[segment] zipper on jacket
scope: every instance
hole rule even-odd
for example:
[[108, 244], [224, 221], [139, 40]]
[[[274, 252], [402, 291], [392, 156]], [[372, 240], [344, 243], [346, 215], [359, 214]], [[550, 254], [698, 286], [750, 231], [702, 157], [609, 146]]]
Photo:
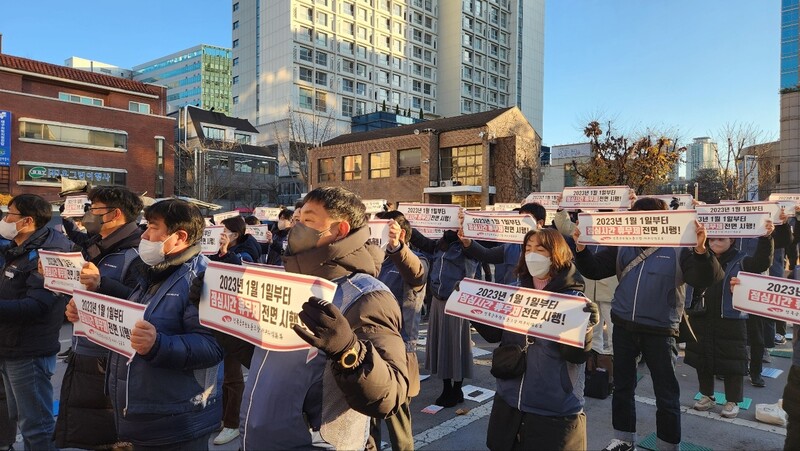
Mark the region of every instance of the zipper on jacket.
[[[444, 255], [442, 257], [439, 261], [440, 265], [439, 272], [439, 287], [441, 290], [442, 283], [442, 279], [441, 281], [442, 275], [444, 259]], [[437, 290], [436, 296], [440, 298], [441, 299], [439, 290]]]
[[123, 417], [126, 417], [127, 415], [129, 400], [129, 396], [130, 374], [130, 362], [129, 362], [127, 363], [126, 364], [126, 375], [125, 402], [125, 406], [123, 410]]
[[637, 282], [634, 297], [634, 301], [633, 305], [631, 321], [635, 321], [635, 317], [636, 305], [638, 298], [638, 293], [640, 282], [641, 276], [643, 272], [644, 268], [646, 264], [646, 259], [641, 262], [642, 263], [639, 274], [637, 278]]
[[517, 409], [521, 411], [521, 397], [523, 389], [525, 374], [524, 372], [520, 380], [520, 384], [519, 388], [518, 397]]

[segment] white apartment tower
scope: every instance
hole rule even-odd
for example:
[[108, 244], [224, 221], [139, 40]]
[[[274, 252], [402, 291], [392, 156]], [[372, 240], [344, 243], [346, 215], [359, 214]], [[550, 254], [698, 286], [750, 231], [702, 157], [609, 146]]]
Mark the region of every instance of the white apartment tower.
[[717, 160], [717, 144], [709, 137], [694, 138], [692, 143], [686, 146], [686, 180], [694, 180], [699, 170], [704, 169], [719, 168], [720, 166]]
[[290, 115], [304, 117], [316, 136], [307, 136], [307, 141], [318, 142], [349, 131], [350, 117], [380, 109], [410, 111], [412, 116], [448, 117], [515, 105], [519, 106], [538, 134], [542, 135], [544, 24], [544, 0], [232, 0], [233, 97], [232, 116], [249, 119], [261, 132], [263, 144], [273, 144], [286, 129], [285, 122]]

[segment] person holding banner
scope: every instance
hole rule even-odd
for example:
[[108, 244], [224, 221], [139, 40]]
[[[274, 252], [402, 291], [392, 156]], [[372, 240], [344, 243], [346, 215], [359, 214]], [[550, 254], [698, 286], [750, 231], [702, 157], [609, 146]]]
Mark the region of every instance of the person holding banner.
[[472, 346], [469, 321], [445, 314], [444, 309], [447, 299], [452, 293], [457, 283], [467, 277], [474, 278], [478, 263], [467, 255], [456, 231], [446, 229], [441, 239], [433, 240], [424, 236], [416, 230], [412, 230], [411, 244], [422, 251], [433, 256], [429, 283], [433, 296], [429, 318], [426, 352], [426, 368], [443, 381], [443, 389], [441, 395], [435, 400], [435, 404], [444, 407], [452, 407], [463, 401], [462, 383], [464, 378], [471, 378], [473, 369]]
[[[583, 348], [575, 347], [540, 338], [514, 333], [473, 321], [472, 325], [488, 342], [501, 342], [498, 350], [524, 348], [521, 365], [515, 365], [519, 370], [509, 374], [501, 368], [497, 350], [493, 359], [492, 373], [497, 379], [497, 389], [489, 422], [486, 445], [491, 450], [527, 449], [556, 450], [584, 450], [587, 445], [584, 399], [579, 387], [579, 377], [591, 346], [592, 330], [598, 319], [597, 305], [587, 299], [584, 311], [591, 312]], [[552, 228], [529, 231], [524, 238], [524, 252], [520, 257], [515, 271], [522, 287], [583, 297], [583, 280], [572, 262], [572, 251], [561, 234]]]
[[52, 375], [56, 364], [56, 354], [60, 351], [59, 333], [63, 320], [65, 297], [44, 288], [44, 277], [38, 272], [39, 250], [49, 250], [57, 252], [70, 252], [73, 246], [64, 235], [46, 226], [52, 217], [51, 205], [39, 195], [22, 194], [10, 199], [7, 213], [0, 222], [0, 236], [12, 242], [3, 251], [4, 266], [0, 279], [0, 369], [11, 419], [19, 427], [26, 450], [54, 450], [53, 436], [55, 421], [52, 413], [53, 399]]
[[[401, 309], [403, 325], [401, 332], [406, 348], [408, 364], [409, 389], [408, 398], [398, 413], [386, 419], [393, 451], [413, 449], [414, 444], [410, 410], [411, 399], [419, 394], [420, 387], [419, 378], [419, 366], [417, 352], [417, 341], [419, 336], [420, 314], [424, 300], [429, 268], [428, 259], [421, 254], [411, 250], [408, 243], [412, 232], [411, 226], [401, 211], [394, 210], [376, 213], [376, 218], [392, 220], [389, 230], [389, 240], [386, 250], [386, 254], [378, 279], [387, 285], [398, 302]], [[381, 441], [380, 419], [372, 418], [370, 449], [379, 449]]]
[[[594, 255], [581, 244], [576, 245], [575, 263], [582, 276], [597, 280], [616, 275], [619, 280], [612, 303], [614, 355], [614, 392], [612, 400], [612, 421], [616, 437], [604, 449], [610, 451], [634, 450], [636, 441], [636, 428], [635, 395], [637, 358], [641, 353], [650, 370], [656, 397], [656, 418], [658, 445], [659, 450], [679, 449], [681, 438], [680, 407], [680, 388], [675, 372], [675, 362], [678, 352], [676, 340], [680, 321], [684, 312], [684, 282], [698, 289], [704, 289], [721, 280], [724, 274], [718, 262], [706, 248], [706, 230], [700, 223], [696, 223], [696, 246], [691, 248], [648, 247], [608, 247]], [[637, 200], [630, 211], [650, 211], [667, 210], [667, 204], [661, 199], [644, 197]], [[580, 242], [580, 231], [577, 227], [573, 235], [576, 243]]]
[[286, 272], [303, 274], [330, 280], [338, 285], [333, 299], [325, 300], [313, 297], [304, 303], [298, 316], [307, 329], [296, 323], [292, 330], [315, 349], [278, 352], [257, 347], [254, 352], [241, 411], [242, 447], [243, 451], [273, 449], [364, 449], [368, 439], [370, 417], [386, 418], [397, 413], [406, 402], [408, 390], [408, 370], [405, 347], [401, 335], [401, 314], [398, 303], [387, 286], [375, 278], [379, 272], [384, 257], [377, 247], [366, 243], [371, 235], [365, 219], [365, 207], [357, 195], [340, 187], [325, 187], [312, 190], [305, 197], [300, 221], [289, 232], [287, 253], [283, 258]]
[[[519, 259], [522, 252], [522, 245], [515, 243], [502, 243], [501, 245], [490, 248], [483, 246], [480, 242], [466, 238], [460, 237], [466, 254], [472, 258], [482, 263], [494, 264], [495, 268], [494, 281], [498, 283], [510, 284], [515, 282], [517, 276], [514, 272], [515, 267]], [[541, 228], [545, 227], [546, 211], [544, 207], [537, 203], [529, 203], [524, 205], [517, 210], [520, 215], [528, 215], [534, 218], [538, 227]]]
[[[210, 331], [199, 324], [197, 307], [189, 301], [189, 290], [196, 275], [205, 270], [207, 259], [201, 255], [200, 241], [205, 223], [197, 207], [180, 199], [166, 199], [145, 208], [147, 227], [141, 238], [139, 253], [146, 266], [136, 287], [127, 299], [147, 306], [143, 319], [137, 321], [130, 334], [130, 342], [136, 353], [130, 360], [116, 351], [109, 354], [107, 389], [113, 405], [120, 439], [132, 442], [136, 451], [165, 449], [200, 450], [207, 449], [210, 435], [220, 425], [221, 409], [219, 382], [219, 366], [224, 353]], [[73, 322], [79, 321], [76, 304], [70, 301], [66, 316]]]
[[[83, 218], [83, 223], [90, 234], [84, 244], [82, 252], [86, 262], [81, 271], [80, 280], [86, 290], [124, 299], [128, 297], [135, 287], [144, 265], [139, 257], [138, 248], [142, 232], [135, 221], [143, 207], [140, 197], [123, 186], [96, 186], [89, 191], [88, 197], [91, 204]], [[108, 350], [84, 337], [73, 337], [73, 351], [67, 359], [67, 366], [61, 387], [60, 401], [55, 432], [55, 442], [58, 447], [81, 448], [89, 449], [113, 446], [118, 440], [111, 401], [105, 393], [105, 382]]]
[[725, 273], [725, 278], [706, 289], [701, 296], [692, 298], [692, 302], [701, 302], [699, 306], [692, 305], [688, 308], [693, 329], [696, 335], [697, 341], [688, 340], [686, 346], [685, 363], [697, 370], [699, 389], [702, 396], [693, 406], [694, 410], [707, 411], [714, 407], [714, 375], [724, 376], [725, 397], [726, 401], [721, 413], [724, 418], [735, 418], [738, 414], [739, 408], [738, 403], [743, 401], [743, 378], [747, 368], [747, 329], [746, 322], [747, 314], [734, 309], [730, 281], [741, 270], [748, 272], [759, 273], [767, 270], [772, 263], [773, 241], [771, 235], [774, 229], [772, 222], [767, 220], [765, 235], [759, 238], [754, 255], [750, 256], [734, 247], [735, 238], [708, 238], [708, 247], [719, 262]]

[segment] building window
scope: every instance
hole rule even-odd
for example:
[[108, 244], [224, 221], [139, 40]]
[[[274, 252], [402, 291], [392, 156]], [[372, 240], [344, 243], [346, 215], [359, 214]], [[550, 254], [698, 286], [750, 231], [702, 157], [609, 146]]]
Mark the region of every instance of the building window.
[[441, 166], [442, 180], [453, 180], [461, 182], [464, 185], [481, 185], [483, 173], [482, 169], [483, 155], [483, 145], [472, 145], [459, 147], [445, 148], [441, 149]]
[[323, 92], [315, 92], [315, 110], [321, 112], [327, 112], [327, 94]]
[[75, 103], [85, 104], [86, 105], [103, 106], [104, 102], [102, 99], [83, 96], [68, 93], [60, 92], [59, 95], [59, 100]]
[[150, 106], [149, 104], [131, 101], [129, 101], [129, 111], [137, 112], [139, 113], [150, 114]]
[[355, 115], [361, 115], [365, 114], [366, 110], [366, 102], [364, 101], [356, 101], [355, 110]]
[[76, 125], [26, 121], [20, 121], [20, 140], [31, 140], [42, 141], [53, 144], [74, 147], [98, 148], [102, 150], [127, 151], [127, 132], [99, 129]]
[[237, 2], [233, 4], [233, 12], [235, 12], [239, 10], [239, 2]]
[[164, 197], [165, 168], [164, 145], [165, 138], [161, 137], [156, 137], [155, 140], [156, 162], [156, 171], [155, 190], [154, 195], [158, 198]]
[[323, 159], [318, 159], [318, 182], [326, 182], [335, 180], [335, 158], [327, 158]]
[[348, 181], [361, 179], [361, 155], [351, 155], [343, 157], [343, 167], [342, 165], [343, 180]]
[[233, 100], [233, 104], [235, 105], [239, 103], [239, 96], [234, 96], [232, 100]]
[[357, 82], [356, 85], [356, 94], [364, 96], [366, 96], [367, 90], [366, 85], [365, 83]]
[[239, 44], [239, 40], [238, 39], [234, 39], [232, 43], [232, 48], [238, 48]]
[[342, 91], [352, 93], [354, 92], [354, 84], [353, 80], [346, 79], [342, 79]]
[[342, 101], [342, 116], [347, 117], [352, 117], [353, 115], [353, 100], [348, 98], [343, 98]]
[[233, 24], [233, 28], [232, 26], [233, 30], [234, 30], [239, 28], [239, 21], [234, 21]]
[[352, 16], [350, 17], [354, 16], [354, 5], [351, 3], [343, 3], [342, 6], [342, 12], [347, 15]]
[[235, 141], [241, 144], [250, 144], [251, 140], [251, 136], [247, 134], [239, 133], [234, 133], [234, 137]]
[[300, 71], [300, 80], [302, 81], [306, 81], [310, 83], [313, 81], [314, 75], [314, 71], [310, 69], [301, 66]]
[[238, 66], [239, 62], [239, 58], [237, 57], [238, 58], [233, 58], [232, 65], [234, 66]]
[[328, 43], [328, 37], [327, 33], [321, 32], [317, 32], [317, 36], [316, 41], [317, 45], [325, 47], [327, 47]]
[[386, 151], [380, 152], [370, 153], [369, 159], [370, 169], [370, 178], [373, 179], [390, 177], [390, 152]]
[[300, 88], [299, 104], [302, 108], [311, 109], [313, 108], [313, 93], [311, 89], [304, 88]]
[[575, 167], [572, 163], [568, 163], [564, 165], [564, 187], [572, 187], [576, 186], [577, 176], [577, 172]]
[[300, 50], [299, 55], [300, 60], [309, 62], [313, 62], [313, 53], [312, 49], [300, 46]]
[[421, 175], [421, 151], [420, 147], [415, 149], [398, 150], [398, 176]]
[[238, 84], [239, 80], [239, 76], [233, 76], [232, 79], [232, 84]]
[[327, 53], [317, 51], [316, 56], [316, 63], [319, 65], [327, 67], [328, 63], [328, 57]]
[[315, 75], [315, 83], [319, 85], [326, 86], [327, 86], [328, 80], [328, 74], [324, 72], [318, 71], [317, 71]]
[[225, 130], [223, 129], [213, 127], [203, 126], [202, 129], [204, 135], [206, 139], [219, 140], [225, 140]]

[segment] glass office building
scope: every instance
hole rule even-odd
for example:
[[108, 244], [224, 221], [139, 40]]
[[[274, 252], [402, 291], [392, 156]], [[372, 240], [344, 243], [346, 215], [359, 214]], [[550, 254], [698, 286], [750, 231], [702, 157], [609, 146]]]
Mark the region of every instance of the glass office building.
[[798, 60], [798, 41], [800, 37], [799, 20], [800, 11], [799, 6], [800, 0], [782, 0], [781, 31], [781, 89], [792, 88], [798, 86], [798, 73], [800, 70], [800, 63]]
[[231, 84], [236, 81], [232, 79], [232, 60], [231, 49], [207, 45], [200, 45], [133, 67], [134, 80], [167, 86], [168, 112], [173, 112], [185, 106], [190, 105], [227, 114], [231, 112]]

